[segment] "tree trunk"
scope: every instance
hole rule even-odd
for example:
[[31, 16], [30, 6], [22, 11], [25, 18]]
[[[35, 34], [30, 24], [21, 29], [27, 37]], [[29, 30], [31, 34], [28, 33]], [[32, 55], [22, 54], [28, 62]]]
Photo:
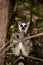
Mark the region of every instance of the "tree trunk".
[[[4, 44], [5, 44], [6, 37], [7, 31], [6, 33], [7, 29], [8, 19], [8, 12], [9, 0], [0, 0], [0, 47]], [[5, 52], [2, 52], [0, 55], [0, 65], [4, 65]]]

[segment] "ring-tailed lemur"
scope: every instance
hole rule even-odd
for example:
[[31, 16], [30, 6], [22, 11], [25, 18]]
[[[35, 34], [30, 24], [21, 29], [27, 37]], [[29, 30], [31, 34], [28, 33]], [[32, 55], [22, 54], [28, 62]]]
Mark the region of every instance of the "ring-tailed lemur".
[[[11, 48], [15, 56], [19, 57], [19, 59], [23, 59], [24, 60], [25, 58], [28, 58], [30, 52], [31, 52], [32, 49], [32, 42], [31, 39], [26, 40], [22, 42], [19, 42], [18, 44], [13, 45], [13, 41], [12, 41], [12, 47]], [[15, 36], [15, 38], [19, 38], [22, 39], [28, 36], [30, 36], [30, 31], [29, 32], [30, 22], [26, 22], [23, 20], [18, 22], [18, 32], [20, 35]], [[20, 61], [18, 65], [24, 65], [24, 63], [22, 61], [21, 62]], [[29, 62], [26, 60], [26, 62]], [[21, 34], [20, 33], [21, 33]], [[26, 63], [25, 63], [26, 64]]]

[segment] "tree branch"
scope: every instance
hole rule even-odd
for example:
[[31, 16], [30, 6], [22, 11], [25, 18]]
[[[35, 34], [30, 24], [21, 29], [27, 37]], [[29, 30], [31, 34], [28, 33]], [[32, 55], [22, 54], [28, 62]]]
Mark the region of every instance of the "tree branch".
[[11, 46], [12, 45], [7, 46], [9, 42], [10, 43], [12, 40], [14, 43], [15, 44], [19, 44], [17, 43], [22, 42], [28, 39], [35, 38], [41, 36], [43, 36], [43, 33], [41, 33], [31, 36], [25, 38], [21, 40], [19, 39], [20, 40], [16, 40], [12, 39], [8, 41], [4, 47], [0, 48], [0, 52], [2, 52], [2, 49], [4, 51], [8, 50]]
[[24, 38], [24, 40], [34, 38], [41, 36], [43, 36], [43, 33], [41, 33], [31, 36]]

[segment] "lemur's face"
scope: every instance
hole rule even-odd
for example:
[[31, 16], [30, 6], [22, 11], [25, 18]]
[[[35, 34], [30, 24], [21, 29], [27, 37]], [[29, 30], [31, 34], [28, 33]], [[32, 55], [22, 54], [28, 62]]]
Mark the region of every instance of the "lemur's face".
[[18, 24], [18, 28], [20, 32], [21, 32], [27, 33], [28, 27], [29, 29], [30, 22], [25, 23], [27, 22], [23, 22], [19, 21]]

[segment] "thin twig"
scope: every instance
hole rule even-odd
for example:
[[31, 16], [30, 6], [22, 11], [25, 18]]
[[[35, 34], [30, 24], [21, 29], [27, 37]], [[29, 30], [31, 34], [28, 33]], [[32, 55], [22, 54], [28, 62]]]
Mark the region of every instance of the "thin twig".
[[[25, 38], [21, 40], [14, 40], [13, 38], [14, 42], [13, 40], [14, 44], [18, 44], [17, 43], [25, 41], [25, 40], [33, 38], [38, 37], [43, 35], [43, 33], [41, 33], [31, 36]], [[8, 41], [8, 43], [7, 42], [4, 49], [3, 47], [1, 51], [4, 50], [5, 50], [5, 51], [11, 47], [12, 46], [8, 46], [7, 48], [7, 45], [11, 40], [12, 42], [12, 39]]]
[[5, 44], [7, 45], [2, 45], [4, 46], [0, 47], [0, 53], [6, 46], [7, 48], [7, 46], [9, 43], [10, 42], [13, 40], [11, 39]]
[[42, 63], [43, 61], [43, 59], [38, 58], [31, 56], [29, 56], [29, 58], [41, 61]]
[[5, 47], [2, 49], [1, 49], [0, 53], [1, 51], [0, 55], [2, 52], [6, 52], [11, 46], [10, 45], [6, 47]]
[[24, 38], [24, 40], [25, 40], [38, 37], [41, 36], [43, 36], [43, 33], [39, 33], [39, 34], [34, 35]]
[[[37, 58], [32, 56], [28, 56], [29, 58], [41, 61], [42, 63], [43, 61], [43, 59]], [[14, 53], [7, 53], [7, 55], [14, 55]]]
[[28, 39], [35, 38], [41, 36], [43, 36], [43, 33], [39, 33], [39, 34], [34, 35], [27, 37], [26, 37], [23, 39], [18, 41], [16, 40], [13, 41], [15, 42], [16, 41], [18, 43], [21, 41], [22, 42]]

